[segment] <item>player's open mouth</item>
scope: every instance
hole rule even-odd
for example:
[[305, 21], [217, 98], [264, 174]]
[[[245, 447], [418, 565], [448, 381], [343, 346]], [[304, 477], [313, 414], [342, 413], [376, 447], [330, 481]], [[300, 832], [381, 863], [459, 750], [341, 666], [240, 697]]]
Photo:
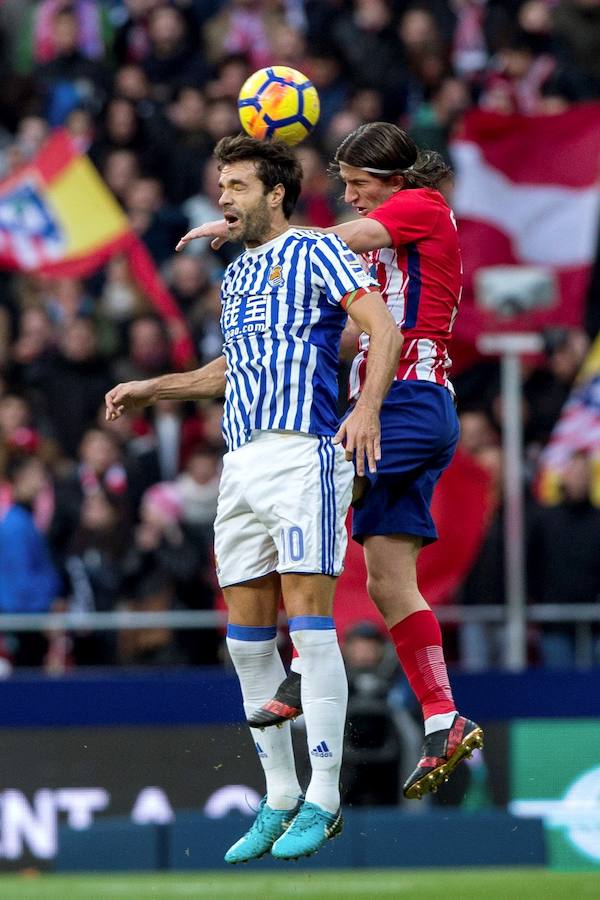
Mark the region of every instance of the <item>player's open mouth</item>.
[[228, 227], [229, 228], [235, 227], [239, 222], [239, 217], [232, 213], [224, 213], [224, 217]]
[[361, 216], [364, 216], [368, 211], [365, 207], [354, 206], [355, 211]]

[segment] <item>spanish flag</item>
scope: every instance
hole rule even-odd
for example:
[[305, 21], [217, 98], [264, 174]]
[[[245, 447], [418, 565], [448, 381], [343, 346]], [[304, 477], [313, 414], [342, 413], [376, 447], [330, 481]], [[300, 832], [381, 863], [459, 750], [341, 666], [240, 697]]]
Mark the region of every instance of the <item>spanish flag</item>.
[[144, 244], [130, 227], [127, 217], [89, 159], [77, 150], [67, 132], [59, 130], [54, 132], [33, 161], [0, 184], [0, 268], [31, 272], [60, 277], [86, 277], [105, 264], [112, 255], [118, 252], [127, 256], [133, 277], [166, 323], [171, 334], [173, 363], [183, 368], [192, 364], [194, 352], [183, 316], [161, 278]]

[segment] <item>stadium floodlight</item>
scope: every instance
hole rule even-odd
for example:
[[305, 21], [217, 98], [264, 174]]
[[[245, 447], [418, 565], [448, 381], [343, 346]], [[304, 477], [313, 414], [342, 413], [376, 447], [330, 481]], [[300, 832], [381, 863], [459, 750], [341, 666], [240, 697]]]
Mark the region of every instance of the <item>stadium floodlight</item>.
[[[501, 361], [501, 395], [502, 413], [504, 564], [506, 591], [506, 619], [505, 664], [508, 669], [517, 671], [525, 668], [527, 660], [526, 627], [526, 582], [524, 500], [522, 357], [543, 352], [544, 344], [541, 334], [508, 330], [497, 333], [480, 335], [477, 342], [478, 349], [482, 354], [499, 356]], [[475, 302], [482, 309], [495, 312], [517, 328], [521, 315], [540, 309], [552, 307], [558, 297], [554, 273], [544, 267], [530, 266], [493, 266], [480, 268], [474, 277]]]

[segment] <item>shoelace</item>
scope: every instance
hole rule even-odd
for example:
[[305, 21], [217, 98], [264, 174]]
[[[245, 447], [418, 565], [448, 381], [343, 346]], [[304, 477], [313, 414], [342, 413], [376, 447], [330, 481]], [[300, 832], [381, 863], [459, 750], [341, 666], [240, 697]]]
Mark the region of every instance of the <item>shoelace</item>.
[[294, 820], [291, 827], [296, 831], [302, 832], [307, 830], [316, 824], [318, 824], [319, 819], [317, 811], [313, 808], [303, 806], [297, 816]]
[[264, 831], [265, 824], [263, 815], [264, 809], [266, 805], [266, 801], [264, 798], [260, 803], [258, 813], [256, 818], [250, 830], [250, 834], [256, 832], [260, 834]]

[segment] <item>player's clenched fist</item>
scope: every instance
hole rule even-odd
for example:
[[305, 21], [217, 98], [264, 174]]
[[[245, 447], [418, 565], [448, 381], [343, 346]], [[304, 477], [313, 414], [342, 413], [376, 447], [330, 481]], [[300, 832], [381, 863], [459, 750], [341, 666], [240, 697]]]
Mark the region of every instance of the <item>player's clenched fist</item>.
[[154, 387], [152, 379], [143, 381], [133, 381], [119, 384], [107, 392], [105, 396], [106, 412], [106, 420], [111, 421], [115, 420], [125, 413], [150, 405], [154, 400]]

